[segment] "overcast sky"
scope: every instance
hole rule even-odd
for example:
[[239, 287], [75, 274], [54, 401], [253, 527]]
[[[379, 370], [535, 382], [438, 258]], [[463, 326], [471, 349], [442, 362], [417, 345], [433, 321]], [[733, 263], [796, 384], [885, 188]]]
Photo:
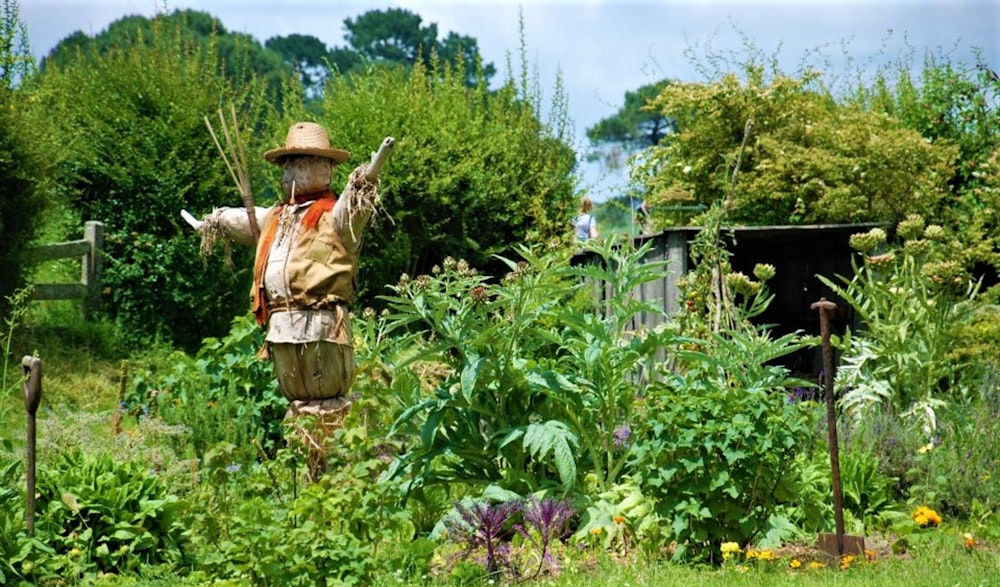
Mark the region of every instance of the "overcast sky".
[[[228, 30], [251, 34], [262, 43], [274, 35], [312, 34], [330, 47], [343, 46], [343, 21], [369, 11], [401, 6], [421, 16], [425, 25], [436, 22], [441, 38], [451, 32], [476, 38], [485, 61], [497, 66], [497, 79], [505, 78], [508, 53], [516, 59], [520, 44], [519, 9], [523, 12], [525, 42], [530, 63], [537, 68], [544, 100], [552, 97], [556, 73], [561, 74], [579, 149], [585, 147], [584, 129], [615, 113], [623, 102], [624, 92], [666, 77], [688, 81], [704, 80], [696, 66], [708, 52], [743, 55], [746, 40], [766, 55], [776, 55], [786, 72], [795, 73], [804, 62], [818, 65], [832, 77], [845, 71], [843, 55], [850, 55], [855, 67], [867, 68], [901, 56], [916, 55], [918, 63], [927, 50], [949, 55], [953, 62], [973, 63], [973, 50], [979, 48], [993, 69], [1000, 71], [1000, 0], [842, 0], [834, 2], [791, 1], [639, 0], [525, 0], [518, 2], [458, 0], [401, 0], [397, 2], [338, 0], [20, 0], [21, 16], [27, 27], [35, 56], [45, 56], [58, 41], [77, 31], [96, 36], [112, 22], [127, 15], [153, 15], [187, 7], [215, 15]], [[597, 190], [615, 190], [614, 181], [604, 181]]]

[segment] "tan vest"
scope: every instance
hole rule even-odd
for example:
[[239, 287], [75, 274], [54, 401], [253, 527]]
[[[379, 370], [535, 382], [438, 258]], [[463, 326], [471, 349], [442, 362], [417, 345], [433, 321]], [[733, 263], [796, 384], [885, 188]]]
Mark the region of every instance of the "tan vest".
[[[357, 256], [345, 247], [335, 226], [333, 212], [327, 212], [321, 216], [315, 229], [304, 230], [290, 251], [287, 268], [290, 290], [290, 299], [265, 300], [262, 269], [273, 245], [273, 239], [261, 238], [258, 244], [255, 276], [251, 298], [254, 306], [265, 302], [267, 313], [289, 309], [324, 309], [339, 303], [349, 304], [353, 298], [357, 269]], [[282, 207], [276, 206], [268, 213], [263, 222], [262, 235], [275, 234]]]

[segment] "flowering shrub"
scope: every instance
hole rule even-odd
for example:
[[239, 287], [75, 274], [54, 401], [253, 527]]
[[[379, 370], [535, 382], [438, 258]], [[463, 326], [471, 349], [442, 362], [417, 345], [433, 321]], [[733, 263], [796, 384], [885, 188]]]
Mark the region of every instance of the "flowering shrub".
[[964, 325], [968, 323], [982, 304], [977, 301], [978, 287], [961, 265], [963, 251], [949, 240], [945, 230], [939, 225], [927, 225], [921, 216], [911, 215], [897, 225], [897, 233], [903, 242], [891, 245], [883, 228], [876, 228], [851, 236], [850, 245], [860, 252], [863, 265], [855, 263], [853, 277], [840, 277], [839, 283], [822, 276], [818, 277], [854, 309], [863, 326], [859, 333], [845, 335], [841, 342], [843, 364], [838, 370], [835, 381], [842, 407], [859, 423], [872, 408], [884, 405], [920, 424], [929, 436], [936, 427], [936, 414], [949, 396], [963, 394], [975, 387], [974, 378], [982, 373], [954, 360], [950, 353]]

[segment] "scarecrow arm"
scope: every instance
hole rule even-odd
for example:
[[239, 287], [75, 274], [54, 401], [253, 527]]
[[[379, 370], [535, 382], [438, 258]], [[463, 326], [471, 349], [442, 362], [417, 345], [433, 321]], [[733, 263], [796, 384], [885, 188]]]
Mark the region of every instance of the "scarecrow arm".
[[[254, 240], [251, 230], [250, 219], [246, 208], [238, 208], [222, 207], [215, 209], [209, 214], [199, 220], [187, 211], [182, 209], [181, 216], [189, 225], [202, 234], [203, 240], [207, 238], [215, 239], [219, 237], [246, 246], [254, 246]], [[254, 207], [258, 225], [262, 224], [264, 217], [270, 208]]]
[[383, 167], [388, 160], [394, 146], [394, 137], [385, 137], [377, 152], [373, 153], [370, 161], [365, 172], [365, 179], [372, 181], [377, 181]]
[[378, 190], [380, 173], [388, 160], [394, 146], [394, 138], [386, 137], [381, 144], [377, 152], [372, 153], [370, 162], [359, 166], [352, 172], [342, 193], [334, 209], [335, 222], [344, 245], [354, 252], [360, 250], [362, 239], [362, 232], [378, 206], [379, 198]]

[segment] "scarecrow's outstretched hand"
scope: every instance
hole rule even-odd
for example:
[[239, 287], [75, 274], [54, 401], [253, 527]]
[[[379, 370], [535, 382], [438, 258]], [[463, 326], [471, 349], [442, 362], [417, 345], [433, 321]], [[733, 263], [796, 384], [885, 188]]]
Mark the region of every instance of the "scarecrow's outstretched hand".
[[[200, 220], [183, 208], [180, 213], [185, 222], [201, 234], [203, 242], [210, 244], [221, 238], [247, 246], [253, 246], [255, 242], [253, 237], [247, 212], [245, 208], [220, 207], [215, 209]], [[265, 215], [269, 209], [257, 206], [255, 209], [258, 225], [262, 223]]]
[[182, 209], [180, 213], [183, 219], [191, 226], [196, 230], [201, 230], [202, 226], [204, 225], [204, 221], [197, 219], [186, 210]]

